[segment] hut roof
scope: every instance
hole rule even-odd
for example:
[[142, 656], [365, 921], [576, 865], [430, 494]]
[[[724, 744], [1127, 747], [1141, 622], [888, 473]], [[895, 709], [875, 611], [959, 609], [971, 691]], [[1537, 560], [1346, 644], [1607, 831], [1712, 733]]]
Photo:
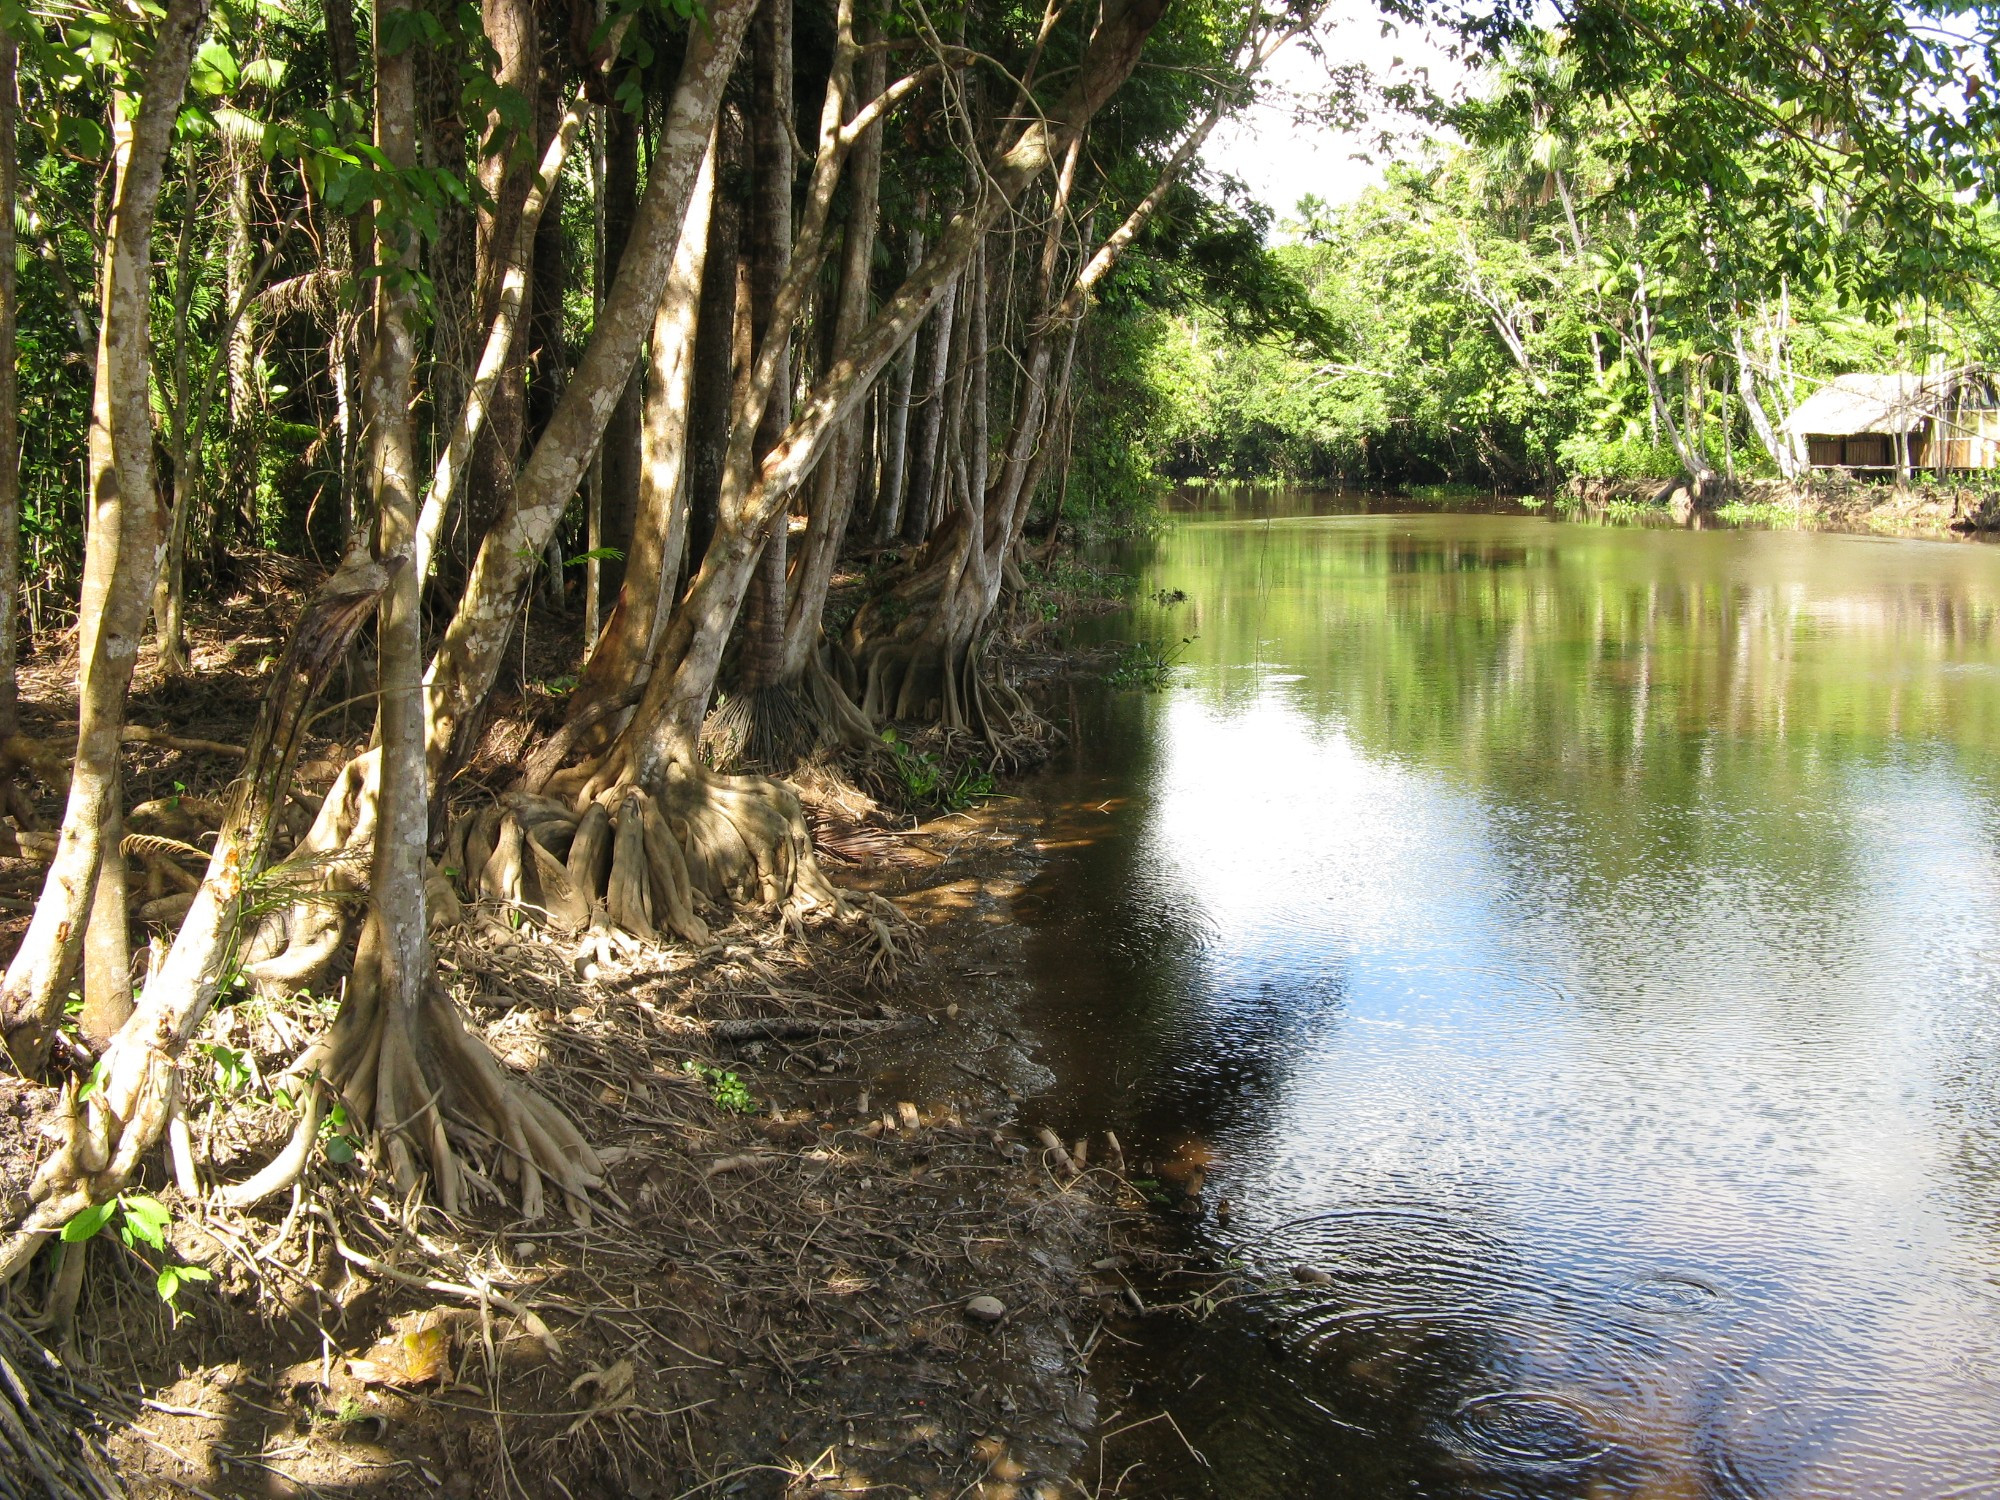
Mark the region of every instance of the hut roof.
[[1935, 415], [1958, 377], [1857, 373], [1837, 377], [1802, 402], [1781, 425], [1786, 432], [1797, 434], [1890, 434], [1913, 429]]

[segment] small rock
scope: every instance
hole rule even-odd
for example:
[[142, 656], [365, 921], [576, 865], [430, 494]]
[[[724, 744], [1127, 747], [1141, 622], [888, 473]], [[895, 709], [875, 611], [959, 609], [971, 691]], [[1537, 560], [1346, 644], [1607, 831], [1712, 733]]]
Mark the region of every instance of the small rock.
[[1302, 1264], [1294, 1267], [1293, 1272], [1294, 1279], [1299, 1283], [1305, 1285], [1330, 1285], [1335, 1280], [1330, 1273], [1310, 1265]]
[[996, 1323], [1005, 1317], [1007, 1309], [999, 1299], [989, 1295], [980, 1295], [968, 1299], [964, 1306], [966, 1316], [976, 1321], [986, 1323]]
[[537, 1258], [538, 1252], [537, 1247], [532, 1241], [522, 1240], [514, 1243], [512, 1247], [512, 1253], [514, 1260], [518, 1263], [531, 1263]]
[[947, 1005], [946, 1010], [947, 1017], [955, 1020], [959, 1014], [959, 1006], [954, 1002]]

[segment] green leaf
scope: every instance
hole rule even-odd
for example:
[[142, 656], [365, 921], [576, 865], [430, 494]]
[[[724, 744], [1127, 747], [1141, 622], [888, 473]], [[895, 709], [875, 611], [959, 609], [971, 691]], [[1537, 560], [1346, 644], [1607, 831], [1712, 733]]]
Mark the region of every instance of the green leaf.
[[169, 1264], [161, 1269], [156, 1280], [156, 1289], [161, 1300], [168, 1303], [174, 1303], [180, 1290], [186, 1285], [213, 1281], [213, 1274], [206, 1269], [198, 1266]]
[[625, 553], [621, 549], [611, 546], [601, 546], [578, 554], [568, 559], [566, 565], [571, 566], [591, 561], [623, 561]]
[[117, 1201], [113, 1199], [100, 1204], [92, 1205], [80, 1211], [65, 1224], [60, 1233], [61, 1240], [70, 1243], [80, 1243], [95, 1237], [103, 1228], [117, 1208]]
[[210, 41], [199, 50], [194, 60], [189, 79], [189, 86], [194, 92], [212, 97], [232, 92], [241, 81], [241, 68], [232, 52], [222, 42]]
[[327, 1138], [324, 1144], [325, 1153], [328, 1160], [336, 1164], [345, 1164], [355, 1159], [356, 1151], [353, 1142], [343, 1135], [332, 1135]]
[[117, 1201], [124, 1211], [119, 1230], [128, 1244], [137, 1241], [162, 1251], [166, 1249], [165, 1232], [171, 1221], [171, 1212], [154, 1198], [144, 1195], [122, 1195]]

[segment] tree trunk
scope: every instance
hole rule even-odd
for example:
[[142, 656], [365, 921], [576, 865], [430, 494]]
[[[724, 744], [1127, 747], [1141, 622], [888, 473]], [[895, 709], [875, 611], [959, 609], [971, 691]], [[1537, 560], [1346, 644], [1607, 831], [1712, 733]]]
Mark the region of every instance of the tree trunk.
[[16, 207], [19, 199], [16, 136], [18, 109], [18, 43], [12, 35], [0, 29], [0, 739], [15, 734], [19, 728], [17, 676], [21, 550], [19, 391], [17, 364], [18, 293], [16, 262]]
[[[230, 527], [228, 494], [241, 495], [253, 527], [259, 478], [255, 349], [255, 315], [249, 296], [254, 267], [251, 185], [259, 154], [254, 144], [239, 141], [232, 135], [223, 137], [222, 153], [229, 198], [229, 235], [226, 253], [226, 307], [243, 310], [236, 316], [227, 341], [226, 413], [229, 437], [227, 490], [214, 507], [210, 523], [209, 550], [211, 574], [219, 576], [225, 563]], [[172, 639], [180, 641], [178, 621]], [[180, 518], [179, 525], [183, 531], [189, 522]], [[253, 545], [257, 539], [253, 530], [249, 534]]]
[[[777, 444], [790, 420], [792, 390], [790, 328], [774, 323], [780, 291], [790, 269], [793, 245], [792, 198], [795, 169], [792, 148], [792, 0], [764, 0], [754, 30], [751, 151], [755, 172], [750, 245], [751, 341], [762, 359], [774, 339], [777, 376], [758, 422], [753, 451], [759, 460]], [[739, 677], [742, 690], [752, 693], [775, 684], [783, 669], [789, 514], [781, 507], [768, 522], [744, 620]]]
[[[780, 669], [781, 679], [796, 682], [819, 647], [825, 602], [856, 500], [865, 452], [865, 412], [857, 410], [845, 423], [815, 475], [814, 493], [786, 622]], [[832, 365], [843, 359], [868, 320], [882, 158], [880, 125], [865, 131], [854, 149], [848, 219], [845, 229], [837, 306], [826, 364]], [[870, 100], [886, 85], [884, 58], [871, 52], [862, 66], [861, 97]]]
[[755, 0], [715, 0], [706, 25], [693, 29], [627, 250], [588, 345], [517, 482], [515, 510], [483, 538], [458, 609], [446, 630], [430, 669], [430, 745], [434, 771], [469, 748], [455, 742], [491, 688], [529, 577], [546, 541], [569, 503], [637, 359], [659, 303], [722, 93], [752, 12]]
[[687, 530], [687, 471], [689, 399], [714, 196], [716, 151], [713, 145], [696, 182], [665, 291], [655, 317], [643, 401], [639, 505], [623, 585], [569, 705], [568, 722], [591, 713], [599, 701], [637, 683], [676, 587]]
[[131, 677], [159, 563], [165, 518], [155, 490], [149, 386], [150, 243], [157, 200], [207, 0], [169, 0], [142, 75], [143, 95], [132, 117], [114, 104], [119, 167], [103, 262], [99, 344], [90, 436], [88, 527], [79, 611], [78, 739], [62, 832], [29, 928], [0, 988], [0, 1024], [16, 1066], [26, 1076], [43, 1067], [60, 1017], [64, 982], [76, 959], [118, 790], [119, 739]]
[[[884, 436], [881, 471], [882, 477], [875, 516], [874, 538], [883, 544], [896, 538], [901, 530], [907, 485], [910, 424], [910, 409], [922, 332], [921, 328], [912, 335], [895, 362], [883, 415]], [[913, 271], [923, 258], [924, 238], [920, 227], [909, 229], [905, 272]], [[924, 209], [920, 201], [918, 211], [920, 217]]]
[[741, 111], [733, 104], [724, 108], [718, 121], [716, 183], [698, 315], [689, 425], [689, 513], [687, 554], [690, 571], [700, 564], [715, 530], [717, 501], [726, 453], [729, 417], [737, 388], [738, 283], [742, 245], [742, 183], [746, 130]]
[[[377, 284], [375, 340], [364, 393], [366, 426], [375, 439], [370, 468], [375, 517], [373, 555], [389, 575], [377, 612], [380, 772], [369, 905], [349, 999], [370, 988], [384, 1021], [373, 1092], [373, 1122], [383, 1140], [399, 1194], [408, 1195], [418, 1183], [410, 1137], [421, 1129], [441, 1143], [444, 1131], [434, 1092], [427, 1098], [419, 1061], [424, 986], [430, 971], [424, 883], [428, 817], [422, 683], [420, 581], [413, 562], [418, 511], [411, 395], [415, 353], [417, 241], [414, 225], [389, 223], [378, 229], [377, 263], [390, 270]], [[384, 52], [382, 38], [389, 16], [412, 9], [412, 0], [377, 0], [376, 130], [378, 147], [392, 167], [406, 170], [416, 163], [416, 112], [414, 54]], [[451, 1212], [459, 1207], [455, 1180], [439, 1182], [440, 1198]]]
[[[475, 235], [474, 301], [476, 326], [490, 331], [503, 321], [508, 325], [497, 370], [489, 383], [484, 425], [460, 463], [468, 466], [464, 523], [470, 545], [512, 507], [514, 479], [521, 457], [526, 410], [526, 339], [516, 314], [507, 318], [504, 306], [517, 278], [523, 286], [532, 275], [534, 229], [523, 230], [526, 205], [537, 180], [535, 139], [507, 125], [495, 111], [482, 122], [484, 145], [477, 172], [486, 199], [478, 207]], [[540, 122], [541, 36], [530, 0], [481, 0], [482, 29], [495, 57], [494, 82], [517, 93], [533, 121]], [[436, 548], [419, 541], [419, 551], [428, 567]], [[427, 503], [426, 523], [435, 508]], [[420, 522], [420, 535], [431, 529]]]
[[[618, 595], [625, 572], [624, 556], [631, 548], [639, 500], [643, 361], [635, 363], [613, 409], [600, 446], [599, 534], [596, 545], [620, 554], [595, 561], [598, 605]], [[605, 136], [603, 195], [603, 285], [610, 286], [632, 234], [638, 194], [640, 127], [637, 116], [616, 102], [604, 110]], [[603, 621], [594, 613], [584, 621], [587, 635], [595, 635]]]
[[927, 539], [936, 509], [941, 441], [944, 433], [945, 389], [950, 370], [958, 287], [956, 280], [948, 287], [928, 325], [932, 336], [925, 360], [923, 391], [918, 403], [918, 419], [900, 534], [904, 543], [914, 547]]
[[[525, 362], [520, 352], [522, 313], [533, 268], [535, 246], [545, 208], [556, 192], [563, 165], [582, 120], [577, 107], [564, 112], [515, 226], [515, 245], [503, 276], [482, 353], [459, 418], [439, 456], [419, 520], [415, 556], [420, 580], [430, 576], [455, 496], [476, 448], [494, 414], [508, 401], [517, 403], [501, 416], [514, 424], [511, 439], [505, 431], [493, 441], [518, 453], [520, 422], [523, 416]], [[512, 493], [511, 468], [505, 490]]]

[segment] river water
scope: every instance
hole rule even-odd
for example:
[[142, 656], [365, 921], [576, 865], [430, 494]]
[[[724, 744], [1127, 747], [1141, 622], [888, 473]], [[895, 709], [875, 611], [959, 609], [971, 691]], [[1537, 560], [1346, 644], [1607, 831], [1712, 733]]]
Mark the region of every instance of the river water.
[[1171, 1215], [1194, 1248], [1277, 1286], [1203, 1319], [1147, 1318], [1095, 1357], [1109, 1425], [1171, 1414], [1106, 1446], [1106, 1488], [1132, 1460], [1123, 1494], [1253, 1496], [2000, 1496], [2000, 548], [1839, 535], [1603, 527], [1523, 512], [1366, 514], [1329, 496], [1222, 492], [1183, 506], [1166, 534], [1131, 549], [1137, 603], [1090, 630], [1183, 652], [1165, 690], [1081, 694], [1073, 746], [1033, 787], [1051, 810], [1050, 852], [1014, 910], [1030, 931], [1033, 1025], [1058, 1084], [1040, 1108], [1069, 1132], [1115, 1128], [1168, 1192], [1201, 1189], [1199, 1215]]

